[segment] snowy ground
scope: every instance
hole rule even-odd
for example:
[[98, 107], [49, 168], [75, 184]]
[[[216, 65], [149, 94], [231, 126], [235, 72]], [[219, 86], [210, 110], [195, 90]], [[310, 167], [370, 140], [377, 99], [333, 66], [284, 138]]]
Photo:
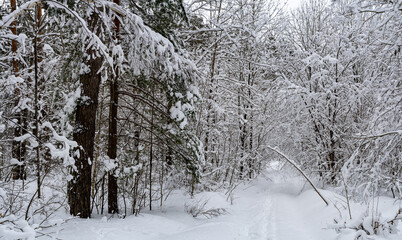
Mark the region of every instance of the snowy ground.
[[[303, 189], [304, 182], [297, 178], [288, 179], [269, 174], [250, 183], [239, 185], [234, 192], [232, 196], [228, 198], [224, 193], [203, 193], [196, 196], [197, 200], [209, 200], [206, 207], [225, 208], [229, 213], [209, 219], [202, 217], [196, 219], [184, 212], [184, 206], [196, 202], [181, 192], [177, 191], [166, 201], [162, 210], [144, 211], [138, 217], [130, 216], [124, 219], [100, 217], [95, 217], [91, 219], [75, 219], [57, 228], [46, 230], [50, 235], [39, 239], [58, 239], [85, 240], [94, 239], [98, 240], [105, 239], [154, 240], [158, 239], [171, 240], [235, 240], [328, 240], [337, 239], [341, 240], [354, 239], [355, 232], [351, 231], [339, 235], [327, 226], [332, 225], [334, 217], [339, 217], [339, 212], [332, 204], [341, 201], [340, 197], [329, 191], [324, 191], [324, 195], [332, 202], [330, 206], [325, 205], [314, 191]], [[401, 206], [390, 199], [385, 199], [380, 201], [379, 207], [386, 206], [385, 211], [394, 210]], [[400, 223], [399, 234], [394, 234], [384, 237], [378, 237], [374, 239], [402, 239], [402, 228]], [[351, 208], [358, 214], [362, 209], [356, 205]], [[343, 216], [347, 213], [341, 209]]]

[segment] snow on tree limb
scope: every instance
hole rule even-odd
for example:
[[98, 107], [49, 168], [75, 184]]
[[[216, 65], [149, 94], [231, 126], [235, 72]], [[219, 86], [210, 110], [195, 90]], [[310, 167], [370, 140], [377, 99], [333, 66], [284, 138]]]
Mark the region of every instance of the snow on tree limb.
[[373, 135], [369, 135], [355, 136], [352, 138], [361, 139], [369, 139], [378, 138], [390, 135], [399, 134], [397, 135], [402, 135], [402, 130], [394, 130], [396, 131], [392, 131], [378, 134]]
[[268, 146], [267, 146], [269, 149], [277, 153], [278, 154], [288, 162], [301, 173], [304, 178], [308, 181], [315, 191], [325, 203], [327, 206], [329, 205], [328, 202], [319, 191], [312, 182], [309, 178], [301, 169], [297, 164], [283, 153], [275, 147], [275, 148]]

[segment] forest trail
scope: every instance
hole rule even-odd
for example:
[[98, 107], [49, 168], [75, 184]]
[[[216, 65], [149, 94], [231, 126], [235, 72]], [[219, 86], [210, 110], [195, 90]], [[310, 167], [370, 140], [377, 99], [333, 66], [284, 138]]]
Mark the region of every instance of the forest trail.
[[291, 240], [295, 239], [302, 240], [311, 240], [336, 239], [335, 231], [327, 228], [328, 223], [332, 220], [330, 217], [334, 213], [333, 209], [327, 207], [312, 190], [302, 192], [304, 182], [294, 179], [288, 182], [277, 178], [272, 181], [267, 182], [263, 180], [258, 181], [255, 187], [257, 189], [262, 189], [260, 197], [257, 190], [254, 201], [249, 202], [250, 205], [255, 204], [260, 211], [252, 218], [250, 226], [249, 239], [264, 240]]
[[[335, 231], [330, 229], [325, 229], [327, 224], [325, 221], [318, 222], [314, 219], [317, 214], [324, 213], [324, 209], [321, 211], [311, 211], [314, 209], [309, 208], [308, 201], [301, 199], [294, 195], [288, 193], [272, 192], [272, 211], [273, 221], [269, 222], [272, 234], [267, 236], [269, 240], [286, 240], [291, 239], [310, 240], [335, 239]], [[330, 238], [328, 237], [334, 234], [334, 238]], [[312, 194], [307, 198], [315, 197]], [[328, 236], [324, 238], [323, 236]]]
[[229, 199], [224, 193], [203, 193], [195, 197], [208, 200], [207, 207], [221, 207], [227, 209], [228, 213], [220, 216], [209, 219], [203, 217], [195, 219], [183, 211], [183, 207], [189, 199], [181, 192], [173, 193], [166, 203], [162, 211], [145, 211], [139, 216], [130, 216], [124, 219], [95, 217], [91, 219], [76, 219], [65, 224], [57, 236], [61, 239], [88, 239], [105, 240], [109, 239], [152, 240], [164, 239], [169, 240], [246, 240], [312, 240], [335, 239], [336, 235], [335, 230], [325, 229], [327, 225], [332, 219], [326, 216], [333, 216], [334, 212], [324, 204], [312, 190], [308, 190], [300, 194], [304, 182], [299, 179], [283, 181], [283, 177], [274, 177], [270, 174], [270, 179], [261, 177], [249, 183], [239, 185]]

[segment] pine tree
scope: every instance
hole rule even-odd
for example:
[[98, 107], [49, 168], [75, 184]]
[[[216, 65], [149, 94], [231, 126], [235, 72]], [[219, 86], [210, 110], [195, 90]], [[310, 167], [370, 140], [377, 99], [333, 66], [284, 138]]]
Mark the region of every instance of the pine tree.
[[[75, 216], [79, 216], [82, 218], [87, 218], [91, 216], [90, 200], [91, 188], [91, 165], [94, 155], [94, 145], [96, 126], [96, 114], [98, 106], [98, 98], [101, 80], [101, 74], [99, 71], [102, 65], [102, 58], [97, 51], [89, 46], [85, 47], [86, 51], [83, 62], [88, 66], [89, 70], [80, 76], [81, 90], [81, 97], [77, 106], [75, 117], [74, 141], [80, 146], [74, 151], [75, 166], [72, 172], [73, 179], [69, 183], [68, 189], [69, 195], [70, 213]], [[99, 35], [101, 30], [101, 23], [96, 9], [93, 9], [87, 21], [90, 31]]]

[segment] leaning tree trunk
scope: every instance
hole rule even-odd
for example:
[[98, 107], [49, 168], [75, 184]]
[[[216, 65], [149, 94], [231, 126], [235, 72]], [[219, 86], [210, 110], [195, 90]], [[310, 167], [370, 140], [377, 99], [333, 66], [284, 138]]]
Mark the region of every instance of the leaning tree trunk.
[[[91, 183], [91, 164], [93, 160], [94, 150], [94, 142], [96, 126], [96, 113], [98, 106], [98, 97], [101, 79], [101, 74], [99, 73], [102, 63], [102, 58], [92, 49], [87, 49], [87, 55], [91, 56], [90, 59], [84, 58], [84, 62], [90, 69], [90, 71], [80, 76], [81, 90], [82, 99], [77, 103], [75, 128], [73, 138], [79, 146], [78, 151], [74, 155], [76, 169], [72, 173], [73, 178], [69, 183], [69, 189], [68, 193], [69, 197], [70, 213], [75, 216], [79, 216], [82, 218], [88, 218], [91, 214], [90, 205]], [[99, 33], [100, 27], [99, 19], [96, 13], [94, 11], [88, 21], [88, 24], [93, 32]]]

